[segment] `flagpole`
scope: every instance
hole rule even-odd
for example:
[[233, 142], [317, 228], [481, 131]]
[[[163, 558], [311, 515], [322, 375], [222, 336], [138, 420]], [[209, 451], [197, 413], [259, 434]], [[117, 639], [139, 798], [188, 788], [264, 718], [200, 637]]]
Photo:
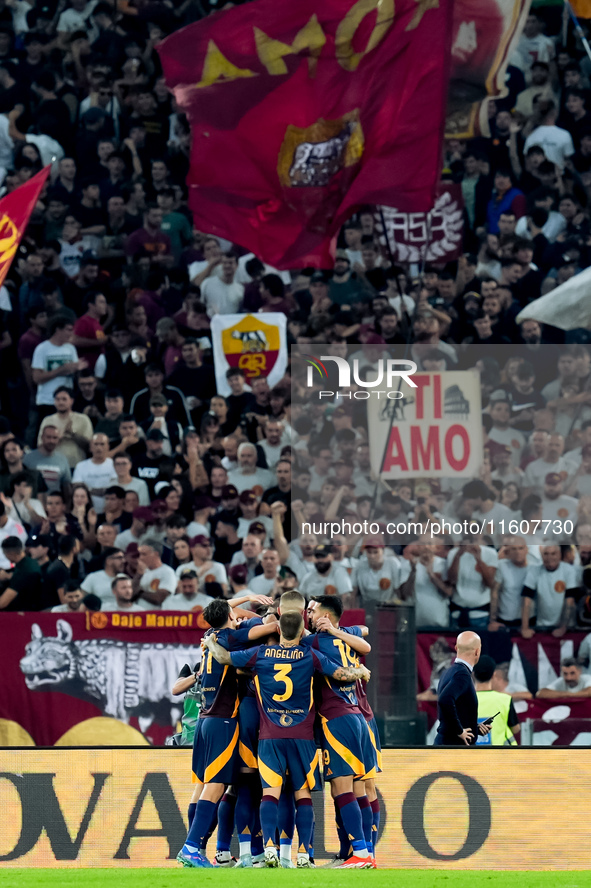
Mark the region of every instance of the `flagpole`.
[[565, 6], [568, 10], [570, 16], [576, 33], [580, 40], [584, 48], [589, 59], [591, 60], [591, 47], [577, 18], [568, 0], [565, 0]]

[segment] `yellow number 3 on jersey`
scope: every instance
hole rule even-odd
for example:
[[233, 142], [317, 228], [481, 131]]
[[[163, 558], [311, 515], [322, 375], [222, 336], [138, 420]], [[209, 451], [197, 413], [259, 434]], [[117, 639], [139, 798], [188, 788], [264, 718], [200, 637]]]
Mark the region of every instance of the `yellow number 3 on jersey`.
[[293, 692], [293, 681], [288, 677], [292, 668], [291, 664], [275, 664], [274, 667], [276, 674], [273, 676], [275, 681], [284, 683], [285, 687], [284, 693], [280, 694], [275, 694], [272, 699], [277, 702], [283, 702], [289, 699]]

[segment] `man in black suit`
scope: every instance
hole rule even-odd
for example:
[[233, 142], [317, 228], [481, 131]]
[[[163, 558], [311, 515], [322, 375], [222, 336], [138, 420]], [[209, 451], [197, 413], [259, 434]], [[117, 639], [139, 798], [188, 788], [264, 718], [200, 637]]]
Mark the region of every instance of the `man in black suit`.
[[473, 668], [480, 658], [481, 648], [481, 638], [471, 630], [459, 633], [456, 644], [457, 656], [454, 663], [445, 672], [440, 680], [438, 688], [438, 710], [439, 724], [434, 744], [438, 746], [469, 746], [475, 744], [478, 734], [484, 735], [490, 732], [492, 726], [482, 723], [478, 725], [478, 701], [472, 678]]

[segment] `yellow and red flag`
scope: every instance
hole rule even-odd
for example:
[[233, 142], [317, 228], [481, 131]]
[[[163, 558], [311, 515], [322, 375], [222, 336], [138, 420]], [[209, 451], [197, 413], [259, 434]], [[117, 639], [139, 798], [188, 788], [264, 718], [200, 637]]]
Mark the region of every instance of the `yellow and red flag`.
[[26, 183], [0, 200], [0, 287], [4, 281], [17, 251], [33, 211], [51, 170], [51, 165], [48, 165]]
[[256, 0], [239, 7], [216, 13], [169, 36], [159, 48], [166, 79], [181, 109], [187, 113], [192, 129], [192, 163], [187, 182], [196, 227], [239, 243], [276, 268], [330, 264], [331, 239], [343, 222], [363, 204], [387, 204], [411, 212], [431, 209], [440, 171], [440, 153], [451, 46], [452, 0], [299, 0], [295, 2]]

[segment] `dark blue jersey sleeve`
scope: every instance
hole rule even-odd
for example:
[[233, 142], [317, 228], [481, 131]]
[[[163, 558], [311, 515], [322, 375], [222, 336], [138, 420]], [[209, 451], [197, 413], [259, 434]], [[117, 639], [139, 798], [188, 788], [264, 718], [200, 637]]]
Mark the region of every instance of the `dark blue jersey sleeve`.
[[315, 669], [323, 674], [331, 676], [340, 668], [336, 663], [330, 660], [320, 652], [312, 649], [311, 652]]
[[253, 648], [247, 650], [240, 650], [231, 652], [230, 655], [231, 661], [233, 666], [239, 668], [253, 668], [256, 662], [260, 648], [261, 647]]

